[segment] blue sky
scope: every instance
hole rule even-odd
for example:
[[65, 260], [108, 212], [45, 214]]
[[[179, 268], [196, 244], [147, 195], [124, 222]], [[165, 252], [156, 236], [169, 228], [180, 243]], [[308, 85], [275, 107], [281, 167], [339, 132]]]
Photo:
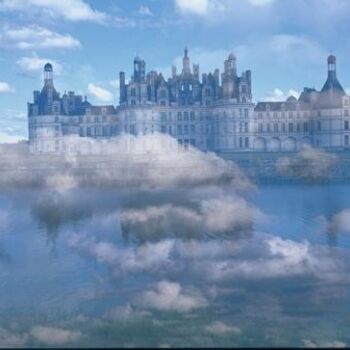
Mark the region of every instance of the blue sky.
[[58, 91], [74, 90], [87, 96], [91, 102], [99, 104], [118, 104], [118, 72], [123, 69], [130, 77], [133, 57], [138, 54], [146, 60], [148, 70], [156, 69], [169, 76], [171, 63], [180, 63], [184, 47], [188, 46], [192, 63], [200, 63], [201, 72], [223, 67], [223, 61], [232, 50], [238, 58], [238, 70], [252, 69], [253, 75], [253, 92], [255, 101], [263, 99], [283, 99], [291, 92], [298, 93], [306, 86], [320, 88], [326, 77], [326, 58], [331, 49], [338, 59], [338, 76], [345, 89], [350, 88], [350, 0], [59, 0], [0, 0], [0, 142], [14, 141], [27, 137], [26, 103], [32, 99], [32, 90], [42, 88], [42, 66], [47, 61], [52, 61], [55, 71], [55, 84]]

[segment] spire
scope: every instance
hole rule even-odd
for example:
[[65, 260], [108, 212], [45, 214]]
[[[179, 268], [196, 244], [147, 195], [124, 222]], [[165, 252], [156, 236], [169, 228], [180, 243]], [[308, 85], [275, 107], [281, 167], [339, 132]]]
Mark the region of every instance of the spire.
[[183, 61], [183, 74], [190, 74], [191, 72], [190, 64], [190, 60], [188, 56], [188, 52], [187, 47], [185, 47]]

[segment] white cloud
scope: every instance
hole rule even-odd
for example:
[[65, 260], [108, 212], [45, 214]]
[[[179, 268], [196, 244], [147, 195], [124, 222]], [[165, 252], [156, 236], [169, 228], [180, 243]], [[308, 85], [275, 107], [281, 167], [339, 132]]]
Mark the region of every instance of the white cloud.
[[80, 42], [69, 34], [63, 35], [52, 31], [46, 28], [34, 24], [27, 27], [21, 27], [13, 28], [6, 26], [2, 28], [0, 35], [0, 45], [5, 47], [16, 48], [25, 50], [27, 49], [32, 50], [57, 48], [64, 49], [68, 49], [77, 48], [81, 46]]
[[0, 81], [0, 94], [3, 93], [13, 93], [14, 91], [14, 89], [8, 84], [10, 83]]
[[248, 0], [252, 5], [257, 6], [265, 6], [272, 3], [275, 0]]
[[257, 217], [262, 217], [262, 214], [256, 209], [250, 206], [243, 198], [233, 195], [203, 200], [193, 200], [190, 207], [172, 205], [168, 204], [160, 206], [148, 207], [140, 209], [134, 209], [124, 210], [121, 214], [120, 218], [122, 226], [126, 233], [134, 233], [140, 238], [150, 238], [156, 236], [161, 237], [163, 233], [172, 233], [177, 237], [198, 237], [210, 233], [232, 233], [250, 230], [253, 220]]
[[206, 14], [208, 9], [208, 4], [209, 6], [208, 0], [176, 0], [176, 5], [181, 12], [186, 13], [191, 13], [201, 15]]
[[153, 16], [153, 14], [151, 10], [147, 6], [141, 5], [138, 11], [138, 14], [142, 16]]
[[43, 326], [36, 326], [31, 329], [30, 333], [32, 337], [33, 337], [38, 341], [46, 345], [53, 346], [68, 344], [74, 343], [76, 341], [83, 335], [78, 331], [67, 330], [59, 328]]
[[11, 332], [3, 328], [0, 328], [0, 347], [10, 347], [8, 348], [15, 347], [23, 347], [26, 343], [28, 340], [28, 335], [26, 334], [19, 334]]
[[230, 333], [237, 334], [237, 335], [242, 333], [241, 332], [240, 328], [236, 327], [237, 326], [228, 325], [220, 321], [216, 321], [211, 324], [205, 327], [205, 330], [210, 333], [216, 335], [225, 335]]
[[166, 311], [189, 312], [195, 309], [206, 307], [208, 304], [206, 299], [201, 294], [196, 291], [189, 291], [185, 292], [179, 283], [166, 281], [161, 281], [155, 285], [154, 290], [146, 291], [138, 296], [138, 300], [137, 304], [143, 307], [162, 311]]
[[49, 62], [53, 65], [54, 74], [59, 76], [62, 72], [63, 68], [61, 64], [55, 60], [54, 60], [47, 58], [43, 58], [36, 56], [25, 56], [23, 57], [22, 57], [16, 61], [17, 66], [20, 68], [21, 72], [30, 75], [35, 75], [35, 77], [38, 73], [43, 71], [43, 68], [46, 63]]
[[119, 320], [124, 321], [134, 319], [139, 319], [149, 315], [150, 314], [148, 311], [142, 310], [136, 310], [132, 305], [128, 304], [124, 306], [118, 306], [109, 310], [105, 313], [104, 318], [111, 320]]
[[346, 233], [350, 233], [350, 209], [347, 208], [332, 216], [330, 220], [328, 221], [323, 217], [321, 218], [323, 223], [325, 223], [328, 232], [335, 233], [341, 232]]
[[272, 3], [274, 0], [225, 0], [175, 0], [175, 5], [182, 13], [187, 14], [192, 14], [210, 17], [219, 14], [226, 14], [226, 15], [232, 11], [237, 10], [242, 3], [244, 2], [253, 6], [259, 7], [263, 7]]
[[75, 248], [94, 257], [98, 261], [108, 265], [112, 268], [114, 276], [125, 275], [130, 273], [134, 273], [157, 271], [163, 268], [170, 263], [170, 253], [173, 247], [174, 241], [166, 240], [153, 244], [145, 244], [133, 249], [121, 249], [111, 243], [105, 242], [96, 242], [84, 236], [77, 235], [70, 238], [69, 242], [70, 246]]
[[291, 89], [287, 92], [285, 92], [278, 88], [275, 88], [271, 93], [267, 94], [265, 98], [262, 100], [267, 101], [276, 102], [285, 101], [291, 96], [292, 96], [298, 99], [300, 95], [298, 92], [292, 89]]
[[335, 340], [336, 341], [317, 342], [317, 343], [308, 339], [303, 339], [302, 342], [304, 347], [309, 348], [346, 348], [347, 346], [347, 344], [341, 341]]
[[86, 21], [101, 22], [105, 21], [108, 16], [106, 14], [93, 9], [90, 5], [82, 0], [28, 0], [24, 1], [20, 0], [3, 0], [0, 4], [0, 11], [17, 11], [29, 13], [40, 13], [44, 16], [49, 16], [53, 18], [62, 18], [71, 21]]
[[88, 92], [97, 99], [102, 102], [109, 102], [113, 101], [114, 95], [109, 91], [92, 83], [91, 82], [88, 86]]
[[[188, 150], [180, 149], [176, 139], [168, 135], [154, 133], [154, 134], [134, 136], [129, 134], [124, 134], [109, 140], [100, 141], [89, 138], [82, 138], [78, 136], [67, 136], [62, 138], [64, 152], [69, 158], [62, 160], [62, 167], [57, 169], [57, 175], [63, 176], [65, 188], [67, 183], [66, 175], [74, 177], [77, 181], [77, 186], [89, 184], [98, 186], [104, 184], [124, 187], [145, 188], [172, 188], [179, 185], [189, 185], [193, 188], [204, 185], [229, 185], [232, 190], [246, 191], [255, 188], [242, 171], [234, 162], [225, 160], [212, 153], [205, 153], [191, 146]], [[113, 155], [113, 167], [102, 169], [98, 166], [91, 168], [88, 174], [86, 174], [85, 159], [86, 154], [98, 154], [108, 156]], [[35, 172], [31, 172], [30, 155], [19, 152], [16, 159], [28, 163], [28, 172], [19, 172], [9, 180], [9, 184], [16, 182], [29, 185], [34, 178]], [[40, 178], [35, 174], [36, 180], [41, 182], [42, 186], [47, 185], [49, 174], [42, 172]], [[74, 170], [67, 169], [66, 162], [74, 164]], [[37, 131], [44, 134], [47, 130], [43, 127]], [[128, 176], [125, 176], [125, 169], [129, 169]], [[7, 180], [6, 175], [2, 180]], [[46, 164], [50, 166], [50, 161]]]

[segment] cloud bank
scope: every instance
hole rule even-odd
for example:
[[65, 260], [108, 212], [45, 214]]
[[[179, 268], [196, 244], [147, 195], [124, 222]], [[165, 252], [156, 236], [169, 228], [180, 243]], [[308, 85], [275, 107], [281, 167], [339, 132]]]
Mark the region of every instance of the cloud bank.
[[[63, 138], [65, 153], [59, 156], [30, 155], [24, 150], [15, 151], [11, 152], [11, 157], [4, 153], [0, 161], [7, 170], [0, 177], [0, 185], [8, 186], [12, 184], [50, 186], [54, 188], [90, 185], [103, 186], [115, 185], [119, 186], [154, 187], [167, 187], [180, 185], [223, 184], [230, 184], [237, 189], [243, 190], [252, 188], [251, 183], [235, 163], [226, 161], [212, 153], [204, 153], [194, 148], [190, 148], [187, 150], [179, 149], [176, 139], [166, 135], [156, 134], [149, 136], [134, 136], [127, 134], [114, 139], [101, 141], [86, 138], [74, 137], [67, 137]], [[40, 163], [41, 171], [36, 171], [38, 163]], [[21, 168], [16, 167], [21, 163]]]
[[320, 149], [316, 149], [310, 146], [305, 145], [299, 153], [295, 155], [287, 157], [282, 157], [276, 161], [276, 166], [277, 172], [283, 176], [287, 176], [304, 179], [312, 181], [314, 180], [325, 179], [329, 177], [329, 172], [331, 168], [337, 161], [337, 156], [333, 154], [328, 153]]

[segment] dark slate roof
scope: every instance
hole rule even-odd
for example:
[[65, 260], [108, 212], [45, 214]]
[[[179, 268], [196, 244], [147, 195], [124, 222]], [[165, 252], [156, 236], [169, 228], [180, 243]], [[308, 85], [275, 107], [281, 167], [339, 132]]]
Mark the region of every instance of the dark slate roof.
[[[255, 108], [256, 113], [257, 112], [262, 111], [268, 111], [267, 107], [269, 104], [270, 108], [269, 111], [273, 111], [271, 112], [278, 111], [293, 111], [297, 110], [297, 106], [298, 104], [300, 110], [303, 110], [307, 105], [307, 104], [297, 100], [295, 97], [291, 96], [286, 100], [288, 101], [274, 102], [258, 102]], [[285, 109], [282, 109], [283, 104], [285, 107]]]
[[116, 110], [114, 106], [112, 105], [107, 105], [103, 106], [91, 106], [87, 107], [91, 112], [93, 114], [102, 114], [102, 108], [106, 108], [106, 114], [115, 114], [116, 112]]
[[321, 92], [325, 92], [329, 91], [330, 92], [335, 92], [336, 94], [340, 94], [345, 95], [345, 92], [342, 86], [339, 82], [335, 74], [329, 74], [329, 75], [321, 91]]

